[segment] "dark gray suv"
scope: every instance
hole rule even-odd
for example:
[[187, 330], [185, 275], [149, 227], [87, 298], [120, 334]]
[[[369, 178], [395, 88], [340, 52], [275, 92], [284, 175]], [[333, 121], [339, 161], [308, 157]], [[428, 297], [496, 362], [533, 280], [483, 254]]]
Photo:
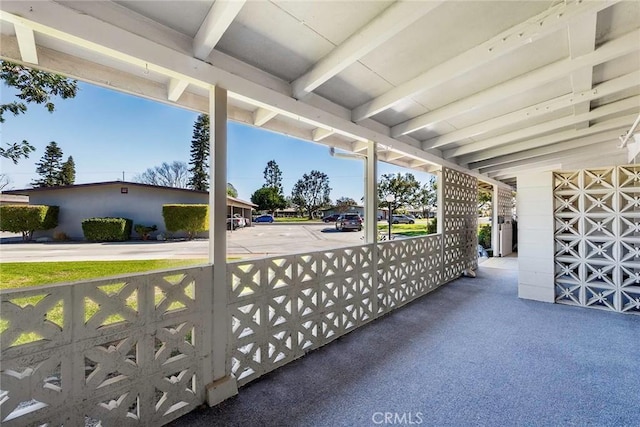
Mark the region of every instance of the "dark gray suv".
[[361, 231], [362, 229], [362, 218], [356, 213], [350, 213], [346, 214], [343, 214], [339, 216], [336, 222], [336, 229], [340, 231], [350, 230], [354, 230]]

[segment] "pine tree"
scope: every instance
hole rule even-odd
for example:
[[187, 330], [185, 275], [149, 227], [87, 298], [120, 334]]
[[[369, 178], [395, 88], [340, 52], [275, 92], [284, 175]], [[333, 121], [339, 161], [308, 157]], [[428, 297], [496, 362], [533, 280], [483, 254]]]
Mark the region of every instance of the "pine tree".
[[69, 156], [66, 162], [62, 163], [61, 171], [59, 179], [59, 185], [74, 185], [76, 173], [75, 168], [75, 164], [72, 156]]
[[209, 116], [204, 114], [200, 114], [194, 124], [190, 153], [190, 160], [189, 165], [191, 165], [189, 172], [191, 175], [188, 183], [188, 187], [194, 190], [207, 191], [209, 187], [208, 162], [209, 156], [210, 123]]
[[63, 157], [63, 153], [55, 141], [51, 141], [47, 146], [44, 154], [40, 162], [36, 163], [36, 172], [42, 177], [31, 184], [35, 187], [52, 187], [60, 184], [60, 180], [62, 168], [61, 161]]
[[263, 173], [265, 180], [265, 185], [262, 187], [266, 188], [271, 187], [277, 190], [278, 194], [283, 195], [282, 178], [282, 173], [278, 165], [274, 159], [268, 162], [266, 167]]

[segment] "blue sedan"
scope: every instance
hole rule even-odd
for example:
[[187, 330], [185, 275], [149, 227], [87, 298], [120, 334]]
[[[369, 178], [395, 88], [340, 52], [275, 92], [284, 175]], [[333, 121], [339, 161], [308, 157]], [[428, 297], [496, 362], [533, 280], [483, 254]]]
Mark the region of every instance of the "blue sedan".
[[269, 215], [262, 215], [255, 218], [254, 222], [259, 223], [265, 222], [266, 223], [270, 223], [274, 222], [274, 220], [273, 216]]

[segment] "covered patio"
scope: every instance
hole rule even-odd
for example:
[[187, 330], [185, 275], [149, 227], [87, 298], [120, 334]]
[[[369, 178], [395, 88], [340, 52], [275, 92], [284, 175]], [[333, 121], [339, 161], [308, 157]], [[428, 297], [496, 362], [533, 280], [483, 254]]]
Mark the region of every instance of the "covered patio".
[[[490, 1], [302, 2], [216, 0], [192, 2], [142, 1], [4, 1], [0, 4], [1, 58], [210, 115], [210, 262], [202, 266], [22, 290], [2, 290], [1, 371], [0, 399], [3, 425], [163, 425], [167, 423], [313, 425], [378, 424], [377, 412], [420, 417], [428, 424], [635, 424], [638, 416], [638, 331], [640, 308], [640, 167], [636, 163], [640, 102], [640, 4], [636, 1]], [[228, 263], [226, 250], [227, 120], [240, 122], [327, 146], [327, 152], [364, 162], [365, 238], [362, 245]], [[438, 175], [438, 233], [386, 243], [377, 241], [378, 161]], [[477, 266], [477, 197], [479, 183], [493, 191], [494, 225], [511, 215], [512, 191], [517, 189], [518, 273]], [[57, 324], [47, 315], [53, 311], [65, 313]]]
[[551, 426], [570, 425], [629, 426], [637, 424], [640, 408], [635, 402], [640, 394], [636, 361], [640, 348], [637, 318], [531, 301], [517, 298], [517, 270], [491, 268], [481, 265], [476, 279], [462, 278], [350, 334], [244, 387], [239, 395], [214, 408], [198, 409], [170, 424], [174, 426], [302, 426], [367, 426], [391, 424], [388, 417], [397, 425], [452, 426], [490, 425], [501, 426], [530, 425]]

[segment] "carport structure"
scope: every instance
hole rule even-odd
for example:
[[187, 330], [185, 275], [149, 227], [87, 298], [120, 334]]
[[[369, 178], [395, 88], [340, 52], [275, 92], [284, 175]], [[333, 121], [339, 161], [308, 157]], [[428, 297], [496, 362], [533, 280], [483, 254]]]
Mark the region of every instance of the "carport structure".
[[[633, 164], [633, 126], [640, 109], [640, 4], [635, 1], [552, 1], [296, 2], [192, 1], [4, 1], [0, 4], [1, 58], [60, 73], [117, 90], [210, 114], [212, 127], [211, 264], [207, 266], [28, 290], [2, 292], [2, 421], [8, 425], [46, 422], [80, 426], [86, 418], [113, 425], [128, 420], [147, 425], [163, 425], [206, 401], [213, 405], [236, 393], [238, 387], [476, 268], [477, 180], [493, 186], [498, 215], [506, 215], [513, 186], [518, 185], [520, 297], [637, 314], [640, 310], [640, 242], [640, 169]], [[226, 263], [226, 123], [228, 119], [280, 132], [360, 156], [365, 162], [365, 206], [368, 218], [376, 218], [376, 164], [378, 160], [439, 174], [439, 233], [422, 238], [376, 243], [376, 221], [366, 221], [366, 243], [356, 247], [231, 263]], [[60, 325], [46, 319], [52, 309], [66, 313]]]

